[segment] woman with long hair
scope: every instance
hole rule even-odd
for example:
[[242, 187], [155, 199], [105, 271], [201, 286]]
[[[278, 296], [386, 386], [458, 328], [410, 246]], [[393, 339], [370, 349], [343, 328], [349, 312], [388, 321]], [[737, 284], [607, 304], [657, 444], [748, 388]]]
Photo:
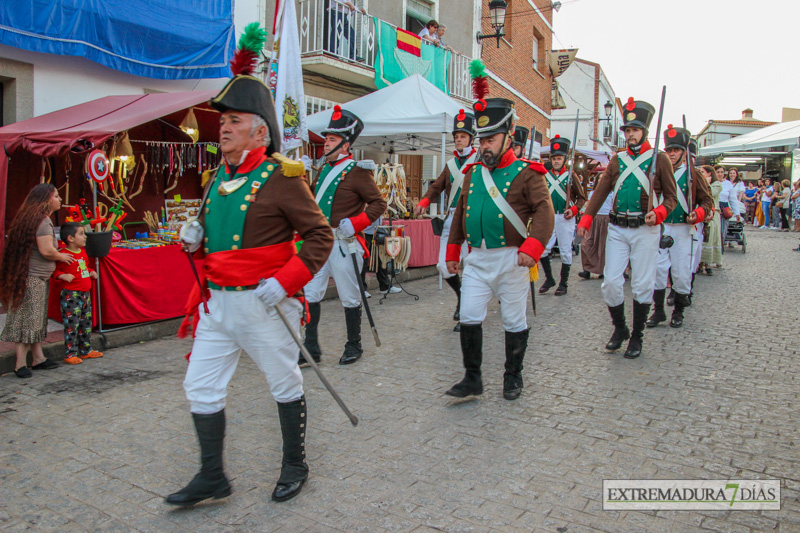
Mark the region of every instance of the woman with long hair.
[[794, 183], [794, 187], [790, 198], [791, 202], [792, 215], [794, 220], [794, 228], [792, 231], [796, 232], [800, 231], [800, 179]]
[[706, 226], [708, 229], [708, 238], [703, 240], [703, 244], [701, 257], [700, 272], [704, 270], [707, 275], [712, 275], [712, 264], [717, 267], [721, 266], [722, 250], [721, 240], [719, 199], [722, 192], [722, 183], [717, 179], [717, 175], [714, 168], [708, 165], [704, 165], [698, 169], [699, 173], [709, 182], [713, 200], [714, 208], [712, 213], [708, 213], [706, 217]]
[[743, 219], [745, 214], [744, 194], [745, 186], [740, 176], [739, 171], [736, 167], [730, 167], [727, 172], [727, 177], [731, 184], [731, 190], [729, 194], [729, 202], [733, 211], [734, 216]]
[[792, 193], [790, 181], [787, 179], [782, 180], [782, 200], [778, 204], [781, 222], [781, 231], [788, 232], [790, 228], [788, 218], [789, 211]]
[[[719, 206], [720, 210], [729, 209], [733, 212], [733, 206], [730, 205], [729, 198], [732, 187], [730, 182], [726, 178], [726, 170], [722, 165], [717, 165], [714, 167], [716, 179], [721, 184], [722, 188], [719, 200]], [[721, 217], [720, 222], [721, 241], [723, 246], [727, 235], [728, 219]]]
[[36, 370], [56, 368], [58, 364], [44, 357], [41, 344], [46, 337], [49, 279], [55, 268], [55, 262], [60, 261], [68, 264], [74, 261], [73, 256], [58, 252], [54, 228], [50, 216], [61, 207], [61, 199], [53, 184], [44, 183], [36, 186], [31, 190], [11, 223], [0, 263], [0, 301], [8, 312], [0, 340], [15, 343], [16, 355], [15, 374], [21, 378], [31, 377], [31, 370], [27, 368], [27, 351], [31, 349], [33, 357], [32, 368]]
[[783, 184], [780, 180], [776, 179], [773, 185], [774, 191], [772, 198], [772, 224], [769, 229], [778, 230], [782, 228], [783, 221], [781, 215], [781, 209], [783, 202], [787, 196], [788, 192]]

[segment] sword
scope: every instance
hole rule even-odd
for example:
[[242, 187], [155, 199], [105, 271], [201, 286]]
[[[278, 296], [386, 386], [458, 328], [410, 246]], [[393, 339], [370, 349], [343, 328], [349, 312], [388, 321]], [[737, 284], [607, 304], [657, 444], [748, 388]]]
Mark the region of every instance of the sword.
[[376, 346], [380, 347], [381, 343], [369, 305], [364, 295], [365, 289], [357, 263], [356, 254], [358, 249], [355, 237], [352, 237], [344, 239], [347, 243], [348, 250], [352, 260], [355, 274], [359, 288], [362, 303], [366, 312], [368, 319], [374, 338]]
[[187, 257], [189, 261], [196, 281], [200, 290], [205, 315], [211, 315], [208, 307], [208, 301], [205, 292], [204, 288], [200, 280], [198, 272], [190, 251], [186, 250]]
[[284, 312], [277, 304], [274, 308], [293, 338], [303, 355], [305, 359], [314, 370], [325, 387], [349, 419], [353, 426], [358, 426], [358, 418], [352, 414], [336, 391], [323, 374], [301, 340], [298, 334], [292, 326]]

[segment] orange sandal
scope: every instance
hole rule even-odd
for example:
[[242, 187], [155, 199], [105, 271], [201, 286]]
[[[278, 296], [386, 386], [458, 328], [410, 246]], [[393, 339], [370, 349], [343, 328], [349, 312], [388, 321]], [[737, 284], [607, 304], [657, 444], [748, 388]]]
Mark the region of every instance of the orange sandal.
[[92, 351], [85, 355], [79, 356], [83, 359], [90, 359], [103, 357], [103, 353], [95, 350]]
[[64, 359], [64, 363], [68, 364], [73, 365], [81, 364], [83, 361], [79, 357], [75, 356], [74, 356], [69, 357]]

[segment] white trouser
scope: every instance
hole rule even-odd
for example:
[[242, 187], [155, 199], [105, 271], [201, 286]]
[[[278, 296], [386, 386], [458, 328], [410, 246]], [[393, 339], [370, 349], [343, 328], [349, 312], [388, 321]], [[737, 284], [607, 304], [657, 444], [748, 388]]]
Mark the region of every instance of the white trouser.
[[693, 273], [697, 272], [702, 254], [702, 250], [704, 239], [703, 233], [704, 227], [704, 223], [698, 223], [695, 227], [696, 229], [693, 236], [695, 248], [694, 252], [692, 268]]
[[526, 309], [529, 286], [529, 268], [518, 266], [518, 247], [506, 247], [490, 249], [483, 248], [473, 248], [465, 261], [462, 279], [460, 314], [460, 322], [467, 325], [481, 324], [485, 320], [488, 305], [494, 296], [500, 300], [503, 326], [506, 331], [517, 332], [527, 329]]
[[[443, 279], [448, 279], [455, 275], [448, 272], [446, 264], [446, 253], [449, 235], [454, 216], [455, 208], [451, 208], [448, 216], [445, 221], [440, 239], [439, 253], [437, 267]], [[469, 252], [469, 248], [466, 241], [462, 244], [461, 253], [462, 260], [465, 259]]]
[[[225, 407], [228, 384], [236, 369], [242, 350], [246, 351], [266, 377], [273, 398], [281, 404], [299, 399], [303, 394], [303, 380], [298, 364], [298, 347], [274, 308], [266, 306], [253, 291], [226, 291], [212, 290], [209, 305], [210, 315], [205, 315], [201, 305], [199, 322], [185, 379], [183, 385], [193, 413], [200, 414], [216, 413]], [[289, 297], [279, 304], [295, 331], [299, 331], [303, 305], [295, 299]]]
[[[338, 294], [343, 306], [347, 308], [355, 308], [360, 306], [362, 301], [357, 276], [346, 241], [337, 239], [326, 262], [304, 289], [305, 296], [309, 303], [316, 303], [321, 301], [325, 294], [330, 277], [333, 276]], [[363, 249], [356, 240], [357, 248], [356, 256], [359, 274], [363, 263]]]
[[656, 278], [654, 288], [658, 290], [666, 289], [670, 269], [672, 276], [672, 287], [678, 294], [688, 295], [691, 289], [692, 261], [690, 255], [694, 246], [690, 232], [692, 227], [688, 224], [675, 224], [665, 223], [664, 234], [673, 237], [674, 243], [672, 247], [665, 249], [659, 249], [658, 254]]
[[656, 264], [659, 247], [660, 233], [659, 225], [651, 227], [644, 225], [636, 229], [620, 227], [610, 223], [608, 229], [604, 275], [604, 279], [601, 289], [606, 304], [611, 307], [615, 307], [624, 303], [624, 273], [630, 261], [631, 267], [631, 284], [634, 299], [640, 303], [651, 303], [656, 273]]
[[565, 219], [563, 214], [555, 214], [555, 226], [554, 231], [541, 257], [546, 257], [550, 255], [552, 247], [558, 242], [559, 250], [562, 264], [568, 265], [572, 265], [572, 254], [573, 256], [572, 246], [574, 239], [576, 225], [575, 216], [568, 220]]

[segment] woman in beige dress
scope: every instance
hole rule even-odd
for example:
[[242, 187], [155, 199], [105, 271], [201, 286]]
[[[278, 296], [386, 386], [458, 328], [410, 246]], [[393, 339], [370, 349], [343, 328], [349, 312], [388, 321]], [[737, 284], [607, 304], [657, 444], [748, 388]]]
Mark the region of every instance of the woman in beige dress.
[[711, 266], [720, 267], [722, 255], [721, 228], [719, 205], [720, 196], [723, 187], [716, 174], [714, 168], [708, 165], [704, 165], [698, 169], [700, 174], [709, 181], [713, 199], [714, 209], [712, 213], [706, 215], [706, 226], [708, 229], [708, 238], [704, 240], [702, 248], [701, 261], [698, 271], [701, 272], [705, 271], [706, 275], [712, 275], [712, 271]]

